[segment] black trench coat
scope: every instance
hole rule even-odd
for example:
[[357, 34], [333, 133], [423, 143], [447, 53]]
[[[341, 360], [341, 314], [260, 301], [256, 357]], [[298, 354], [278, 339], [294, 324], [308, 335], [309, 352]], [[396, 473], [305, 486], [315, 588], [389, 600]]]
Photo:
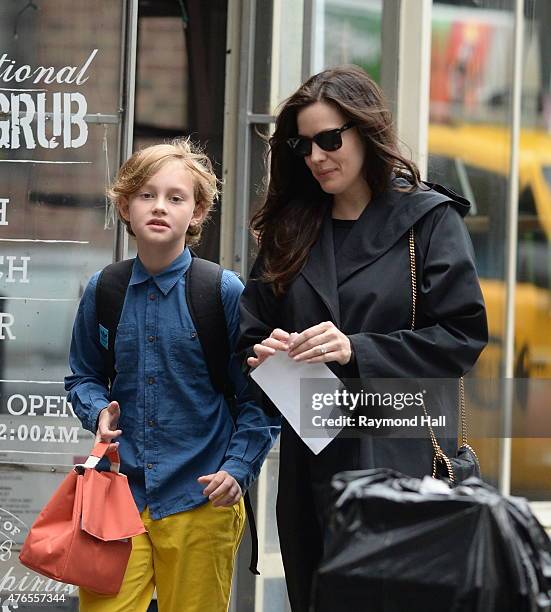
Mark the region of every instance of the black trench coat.
[[[469, 202], [439, 186], [433, 185], [430, 190], [405, 193], [390, 189], [373, 199], [353, 226], [339, 253], [340, 267], [336, 270], [330, 210], [325, 218], [319, 238], [312, 249], [303, 269], [282, 297], [276, 298], [269, 284], [257, 280], [262, 263], [257, 259], [242, 296], [241, 309], [241, 333], [238, 350], [250, 356], [253, 345], [269, 335], [274, 328], [299, 332], [323, 321], [331, 321], [350, 338], [356, 357], [356, 368], [331, 364], [331, 368], [340, 377], [359, 375], [364, 380], [371, 378], [458, 378], [470, 370], [487, 342], [487, 324], [484, 304], [475, 267], [472, 245], [462, 217], [468, 212]], [[315, 457], [284, 420], [281, 431], [279, 484], [277, 503], [278, 530], [289, 596], [293, 612], [308, 611], [313, 576], [323, 551], [323, 524], [328, 488], [332, 475], [341, 470], [387, 466], [416, 477], [430, 474], [433, 454], [429, 439], [379, 438], [360, 439], [338, 438]], [[416, 330], [411, 332], [412, 297], [407, 232], [414, 226], [418, 290]], [[445, 452], [454, 454], [457, 447], [456, 437], [439, 440]], [[450, 396], [448, 410], [457, 415], [457, 397]], [[446, 406], [431, 406], [431, 415], [446, 410]]]

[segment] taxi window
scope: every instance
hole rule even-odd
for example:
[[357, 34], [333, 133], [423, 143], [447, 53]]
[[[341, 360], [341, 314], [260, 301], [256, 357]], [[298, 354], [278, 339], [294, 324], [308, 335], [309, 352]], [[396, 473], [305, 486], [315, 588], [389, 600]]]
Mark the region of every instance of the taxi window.
[[522, 190], [519, 199], [518, 237], [517, 282], [530, 284], [543, 289], [549, 289], [551, 285], [551, 245], [537, 215], [536, 205], [532, 189], [528, 186]]
[[503, 279], [504, 269], [503, 236], [505, 236], [507, 183], [506, 177], [476, 166], [470, 165], [461, 159], [444, 156], [430, 155], [428, 166], [428, 181], [438, 182], [450, 188], [469, 200], [471, 204], [470, 214], [465, 219], [473, 244], [477, 261], [478, 272], [483, 278]]
[[429, 181], [442, 184], [459, 194], [464, 196], [464, 190], [460, 181], [456, 165], [453, 159], [449, 157], [436, 155], [430, 155], [428, 161], [428, 175]]

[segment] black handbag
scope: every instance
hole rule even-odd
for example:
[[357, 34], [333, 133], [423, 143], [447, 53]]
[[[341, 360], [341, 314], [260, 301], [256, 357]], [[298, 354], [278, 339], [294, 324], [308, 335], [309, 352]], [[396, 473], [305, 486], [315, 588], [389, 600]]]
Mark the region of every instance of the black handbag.
[[[462, 376], [459, 380], [460, 443], [455, 457], [449, 457], [444, 453], [428, 420], [428, 415], [425, 404], [423, 402], [423, 410], [427, 420], [430, 439], [434, 450], [432, 476], [435, 478], [447, 480], [451, 485], [455, 486], [470, 477], [476, 477], [480, 478], [481, 474], [479, 461], [475, 451], [468, 443], [467, 434], [466, 404], [465, 400], [464, 381]], [[412, 314], [411, 329], [415, 330], [415, 325], [417, 294], [417, 283], [415, 249], [414, 230], [412, 226], [409, 231], [409, 251], [412, 297]]]

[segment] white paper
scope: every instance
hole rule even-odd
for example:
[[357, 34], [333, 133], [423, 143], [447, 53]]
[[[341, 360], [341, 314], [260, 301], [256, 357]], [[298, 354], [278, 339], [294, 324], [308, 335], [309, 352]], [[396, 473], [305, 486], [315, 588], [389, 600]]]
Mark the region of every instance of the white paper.
[[[332, 427], [328, 430], [319, 427], [319, 437], [305, 437], [301, 435], [300, 428], [301, 403], [300, 384], [302, 379], [339, 379], [324, 363], [310, 364], [302, 362], [296, 362], [284, 351], [278, 351], [268, 358], [259, 366], [252, 371], [251, 376], [271, 400], [308, 447], [316, 454], [320, 453], [343, 428]], [[302, 408], [307, 415], [311, 410], [311, 406], [307, 405]]]

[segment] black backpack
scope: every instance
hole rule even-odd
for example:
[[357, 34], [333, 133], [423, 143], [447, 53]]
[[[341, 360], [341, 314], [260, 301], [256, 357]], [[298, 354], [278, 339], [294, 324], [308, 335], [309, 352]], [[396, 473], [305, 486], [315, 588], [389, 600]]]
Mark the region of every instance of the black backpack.
[[[236, 421], [235, 391], [228, 373], [228, 366], [231, 354], [226, 320], [221, 295], [222, 267], [215, 263], [193, 256], [191, 264], [186, 273], [186, 300], [204, 355], [210, 378], [214, 388], [223, 394], [229, 406], [232, 419]], [[103, 269], [98, 279], [96, 290], [96, 312], [99, 325], [107, 331], [104, 337], [106, 341], [101, 343], [105, 367], [111, 386], [116, 376], [114, 350], [116, 333], [133, 267], [134, 258], [110, 264]], [[258, 575], [257, 565], [258, 559], [258, 540], [253, 510], [248, 491], [244, 497], [244, 502], [250, 529], [252, 544], [251, 560], [249, 568], [252, 573]]]

